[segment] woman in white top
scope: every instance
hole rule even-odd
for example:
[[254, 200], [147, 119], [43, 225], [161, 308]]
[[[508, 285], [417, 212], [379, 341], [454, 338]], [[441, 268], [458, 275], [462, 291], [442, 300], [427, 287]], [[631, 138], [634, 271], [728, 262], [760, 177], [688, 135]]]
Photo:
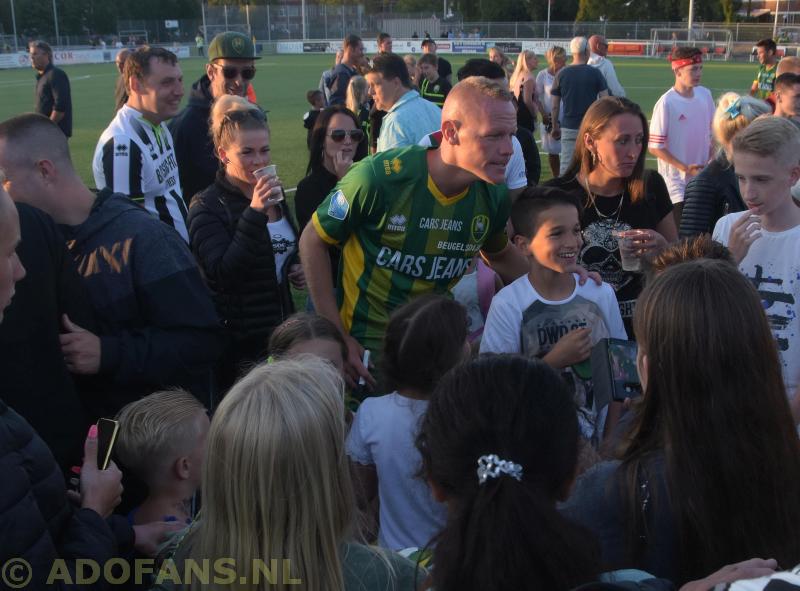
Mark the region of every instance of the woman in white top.
[[552, 102], [551, 91], [556, 73], [566, 65], [566, 53], [563, 47], [553, 46], [544, 53], [549, 66], [537, 74], [535, 84], [536, 95], [540, 98], [540, 103], [543, 107], [542, 114], [542, 129], [541, 133], [542, 147], [547, 153], [549, 163], [553, 177], [559, 177], [561, 144], [559, 140], [553, 139], [549, 132], [552, 124], [549, 108]]

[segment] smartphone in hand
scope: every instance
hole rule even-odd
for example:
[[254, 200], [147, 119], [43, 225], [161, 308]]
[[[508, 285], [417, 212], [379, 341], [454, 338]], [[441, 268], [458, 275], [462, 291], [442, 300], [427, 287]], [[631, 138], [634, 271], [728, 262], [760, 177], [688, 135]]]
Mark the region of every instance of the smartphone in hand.
[[111, 459], [112, 452], [116, 439], [119, 427], [118, 421], [104, 418], [100, 418], [97, 423], [98, 429], [98, 449], [97, 460], [98, 468], [102, 470], [107, 469]]

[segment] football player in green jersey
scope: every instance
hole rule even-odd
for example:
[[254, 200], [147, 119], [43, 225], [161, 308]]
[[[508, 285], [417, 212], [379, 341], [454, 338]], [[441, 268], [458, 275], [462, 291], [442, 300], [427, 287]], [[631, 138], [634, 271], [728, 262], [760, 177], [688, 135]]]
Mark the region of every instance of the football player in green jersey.
[[[512, 153], [512, 136], [516, 129], [516, 115], [509, 90], [498, 82], [474, 76], [456, 85], [446, 99], [442, 115], [442, 142], [439, 148], [426, 150], [416, 146], [382, 152], [355, 165], [319, 208], [301, 236], [301, 256], [306, 272], [310, 293], [317, 312], [335, 322], [348, 343], [348, 373], [355, 382], [361, 376], [374, 385], [374, 379], [360, 361], [365, 347], [377, 354], [390, 312], [421, 293], [445, 293], [463, 274], [471, 258], [478, 253], [508, 282], [526, 272], [525, 258], [509, 243], [504, 230], [510, 205], [504, 184], [505, 167]], [[332, 245], [343, 248], [339, 293], [334, 292], [327, 249]]]

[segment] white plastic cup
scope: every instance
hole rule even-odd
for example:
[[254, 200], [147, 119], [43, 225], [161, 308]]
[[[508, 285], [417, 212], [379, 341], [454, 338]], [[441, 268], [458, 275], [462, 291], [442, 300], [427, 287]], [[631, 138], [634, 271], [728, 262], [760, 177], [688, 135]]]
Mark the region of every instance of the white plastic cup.
[[[253, 176], [257, 179], [264, 177], [277, 177], [277, 167], [273, 164], [268, 165], [252, 172]], [[280, 188], [280, 194], [276, 196], [272, 196], [266, 203], [267, 206], [273, 205], [284, 200], [285, 197], [282, 188]]]
[[633, 241], [638, 238], [646, 235], [646, 230], [632, 229], [630, 230], [618, 230], [613, 232], [613, 236], [617, 239], [619, 248], [622, 268], [624, 271], [635, 272], [642, 272], [642, 259], [638, 252], [633, 246]]

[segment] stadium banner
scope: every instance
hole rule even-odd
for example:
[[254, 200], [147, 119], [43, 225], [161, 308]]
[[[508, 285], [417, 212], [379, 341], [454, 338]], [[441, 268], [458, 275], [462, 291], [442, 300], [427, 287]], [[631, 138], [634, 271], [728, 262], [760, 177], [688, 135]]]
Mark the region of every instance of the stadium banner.
[[302, 53], [325, 53], [329, 52], [330, 42], [304, 42], [302, 45]]
[[451, 52], [454, 53], [458, 53], [481, 54], [486, 53], [489, 42], [493, 47], [496, 42], [468, 41], [453, 41]]
[[[80, 50], [53, 50], [54, 65], [69, 65], [99, 63], [110, 63], [115, 61], [115, 57], [118, 50], [114, 49]], [[20, 52], [15, 54], [0, 54], [0, 69], [19, 68], [31, 67], [30, 59], [27, 53]], [[190, 58], [190, 48], [186, 45], [176, 47], [168, 47], [179, 59]]]
[[492, 47], [497, 48], [505, 54], [519, 54], [522, 50], [522, 42], [509, 42], [499, 41], [493, 43], [487, 42], [487, 50]]

